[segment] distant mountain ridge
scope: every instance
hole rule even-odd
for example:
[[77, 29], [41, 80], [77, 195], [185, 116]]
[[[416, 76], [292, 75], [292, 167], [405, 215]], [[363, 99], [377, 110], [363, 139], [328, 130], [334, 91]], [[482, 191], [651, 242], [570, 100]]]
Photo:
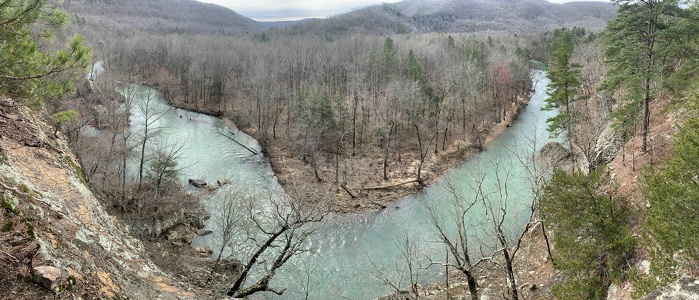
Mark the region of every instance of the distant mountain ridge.
[[64, 0], [61, 6], [70, 13], [74, 23], [91, 24], [115, 31], [143, 31], [153, 33], [181, 33], [200, 34], [204, 33], [213, 34], [236, 35], [259, 31], [264, 28], [255, 21], [219, 5], [204, 3], [192, 0]]
[[66, 0], [60, 5], [69, 12], [75, 24], [94, 31], [96, 36], [105, 30], [128, 36], [135, 31], [163, 34], [176, 33], [237, 35], [262, 32], [267, 28], [274, 27], [290, 34], [314, 33], [324, 35], [353, 34], [379, 34], [443, 32], [448, 33], [494, 31], [515, 32], [547, 31], [562, 27], [581, 27], [591, 29], [601, 29], [615, 16], [616, 7], [610, 2], [571, 2], [563, 4], [555, 4], [542, 0], [408, 0], [391, 4], [375, 5], [325, 19], [307, 19], [296, 21], [272, 22], [257, 22], [222, 6], [189, 0]]
[[566, 26], [567, 27], [603, 28], [615, 15], [616, 9], [612, 3], [606, 2], [575, 2], [563, 4], [555, 4], [542, 0], [408, 0], [396, 4], [400, 11], [409, 17], [413, 24], [420, 31], [470, 32], [487, 30], [506, 31], [513, 30], [518, 31], [549, 30]]
[[[318, 33], [324, 32], [333, 34], [363, 32], [383, 34], [414, 32], [424, 33], [429, 32], [443, 32], [447, 33], [493, 31], [522, 32], [551, 30], [562, 27], [581, 27], [595, 30], [604, 28], [607, 22], [615, 16], [617, 8], [610, 2], [593, 1], [585, 2], [571, 2], [563, 4], [556, 4], [541, 0], [407, 0], [401, 2], [374, 6], [339, 15], [326, 19], [305, 20], [291, 26], [287, 21], [282, 28], [298, 32], [310, 31]], [[274, 22], [267, 25], [275, 27]]]

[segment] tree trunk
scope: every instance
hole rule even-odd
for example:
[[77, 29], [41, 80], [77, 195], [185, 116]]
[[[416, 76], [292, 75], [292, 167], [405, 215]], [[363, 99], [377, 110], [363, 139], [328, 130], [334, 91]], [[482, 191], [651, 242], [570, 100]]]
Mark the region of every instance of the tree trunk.
[[137, 190], [140, 191], [142, 184], [142, 180], [144, 171], [145, 155], [145, 150], [147, 141], [148, 131], [147, 127], [146, 127], [143, 140], [142, 141], [141, 149], [140, 154], [139, 169], [139, 173]]
[[542, 234], [546, 244], [547, 252], [549, 259], [553, 261], [553, 257], [551, 252], [551, 248], [548, 236], [546, 232], [544, 223], [542, 221], [541, 224]]
[[447, 141], [448, 129], [448, 122], [447, 125], [445, 128], [443, 136], [442, 151], [446, 151], [446, 146], [445, 146]]
[[505, 259], [508, 275], [510, 286], [511, 299], [514, 300], [518, 300], [519, 298], [517, 287], [515, 279], [515, 276], [513, 264], [513, 258], [511, 257], [509, 252], [507, 248], [506, 247], [503, 251], [503, 255]]
[[357, 108], [357, 103], [358, 99], [356, 94], [354, 97], [353, 107], [352, 118], [352, 156], [356, 156], [356, 128]]
[[467, 278], [468, 287], [470, 295], [472, 300], [478, 300], [478, 297], [477, 284], [475, 276], [469, 271], [470, 272], [465, 272], [465, 274]]
[[279, 118], [283, 111], [283, 108], [280, 108], [275, 118], [273, 125], [273, 138], [275, 139], [277, 138], [276, 131], [276, 126], [277, 128]]
[[649, 103], [651, 100], [650, 90], [651, 78], [651, 70], [654, 64], [655, 42], [655, 35], [658, 29], [657, 16], [648, 20], [647, 19], [648, 33], [649, 38], [646, 42], [647, 51], [646, 55], [645, 76], [643, 84], [643, 107], [642, 140], [642, 146], [641, 151], [644, 155], [647, 150], [647, 144], [650, 119], [650, 110]]
[[388, 172], [390, 148], [390, 128], [388, 134], [384, 135], [383, 156], [383, 178], [384, 180], [388, 180]]
[[249, 275], [249, 273], [252, 268], [256, 263], [259, 258], [272, 244], [276, 239], [290, 228], [288, 226], [280, 227], [280, 230], [271, 235], [264, 244], [260, 246], [258, 250], [252, 255], [242, 272], [234, 284], [229, 290], [227, 294], [228, 296], [232, 296], [236, 294], [242, 287], [245, 281]]
[[346, 182], [342, 182], [341, 184], [341, 188], [346, 192], [347, 192], [352, 199], [358, 198], [347, 188], [346, 184], [347, 184]]
[[[129, 140], [125, 137], [123, 141], [122, 157], [121, 188], [120, 194], [121, 196], [121, 202], [125, 204], [126, 198], [126, 177], [127, 173], [126, 169], [127, 163], [127, 140]], [[124, 212], [124, 208], [122, 204], [122, 212]]]
[[322, 178], [319, 176], [317, 164], [317, 152], [314, 148], [311, 152], [311, 162], [315, 178], [316, 178], [317, 182], [322, 182]]
[[649, 130], [650, 116], [650, 109], [649, 105], [650, 99], [650, 78], [646, 77], [644, 80], [644, 98], [642, 103], [643, 107], [642, 134], [642, 143], [641, 151], [644, 155], [647, 150], [647, 143]]
[[383, 164], [383, 178], [384, 180], [388, 180], [388, 175], [387, 177], [388, 171], [387, 173], [388, 165], [388, 156], [387, 152], [389, 151], [384, 151]]

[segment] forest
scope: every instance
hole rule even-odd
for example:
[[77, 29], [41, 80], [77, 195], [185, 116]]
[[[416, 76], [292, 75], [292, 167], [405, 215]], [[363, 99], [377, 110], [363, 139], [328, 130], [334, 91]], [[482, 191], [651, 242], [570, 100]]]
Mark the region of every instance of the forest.
[[[441, 172], [469, 153], [481, 148], [488, 133], [497, 123], [510, 122], [530, 92], [529, 64], [532, 47], [546, 48], [544, 40], [533, 46], [525, 36], [502, 35], [494, 37], [482, 35], [437, 36], [431, 35], [414, 35], [390, 37], [355, 36], [331, 39], [313, 36], [298, 37], [272, 33], [250, 37], [184, 36], [178, 35], [128, 37], [104, 50], [103, 61], [108, 72], [95, 81], [101, 90], [110, 90], [112, 82], [140, 82], [155, 87], [176, 106], [231, 118], [235, 124], [256, 139], [278, 173], [284, 172], [277, 163], [281, 156], [300, 161], [310, 180], [346, 190], [340, 197], [352, 199], [369, 197], [360, 195], [365, 187], [379, 186], [382, 181], [393, 183], [415, 183], [417, 189], [430, 179], [422, 173]], [[452, 146], [457, 146], [439, 166], [424, 163], [433, 155]], [[375, 166], [367, 170], [352, 169], [358, 164]], [[366, 206], [383, 205], [380, 200]], [[94, 114], [83, 114], [88, 121]], [[417, 160], [414, 170], [406, 171]], [[378, 154], [382, 162], [373, 162]], [[111, 163], [94, 163], [105, 167]], [[113, 171], [94, 169], [102, 173]]]
[[[550, 135], [564, 140], [544, 147], [559, 152], [557, 161], [547, 161], [544, 151], [531, 157], [515, 156], [529, 174], [531, 198], [526, 200], [524, 229], [508, 227], [510, 174], [515, 162], [492, 162], [491, 168], [509, 170], [493, 179], [473, 170], [473, 199], [461, 198], [456, 182], [446, 181], [444, 201], [453, 210], [446, 214], [428, 206], [432, 238], [444, 247], [447, 261], [418, 257], [422, 247], [406, 232], [397, 244], [403, 259], [395, 262], [407, 275], [394, 280], [377, 264], [378, 279], [391, 289], [389, 299], [440, 299], [455, 295], [477, 299], [495, 291], [508, 299], [575, 299], [640, 298], [681, 278], [698, 278], [697, 162], [697, 83], [695, 79], [699, 14], [696, 2], [613, 0], [617, 12], [603, 29], [574, 27], [526, 32], [455, 30], [457, 15], [410, 13], [410, 1], [394, 7], [381, 6], [320, 21], [267, 30], [251, 20], [233, 18], [214, 6], [175, 0], [188, 14], [173, 7], [158, 23], [145, 16], [125, 18], [119, 1], [65, 1], [61, 10], [44, 0], [22, 1], [0, 0], [0, 54], [5, 62], [0, 70], [0, 95], [18, 99], [44, 115], [53, 128], [53, 136], [66, 138], [76, 153], [86, 182], [102, 203], [144, 243], [153, 262], [174, 278], [187, 278], [185, 285], [210, 297], [284, 294], [286, 289], [275, 281], [282, 269], [308, 250], [324, 221], [346, 214], [382, 211], [405, 195], [422, 194], [448, 171], [486, 150], [489, 143], [514, 123], [534, 92], [533, 70], [544, 70], [549, 81], [543, 110], [558, 112], [546, 121]], [[150, 101], [135, 101], [144, 95], [130, 84], [153, 88], [173, 106], [217, 117], [256, 139], [260, 150], [245, 148], [268, 162], [286, 193], [281, 199], [237, 189], [218, 196], [222, 245], [199, 248], [191, 247], [192, 237], [200, 235], [211, 213], [197, 195], [180, 184], [188, 169], [180, 161], [185, 143], [156, 143], [164, 130], [156, 125], [165, 114]], [[385, 32], [358, 29], [355, 17], [392, 14]], [[447, 268], [446, 284], [421, 284], [421, 270], [436, 266]], [[518, 13], [534, 13], [542, 3], [520, 1]], [[261, 221], [259, 202], [271, 202], [266, 221]], [[312, 295], [311, 271], [306, 270], [305, 297]], [[144, 123], [134, 131], [132, 111], [138, 111]], [[481, 208], [484, 221], [474, 225], [470, 215]], [[242, 146], [232, 132], [218, 132]], [[208, 14], [218, 16], [214, 21], [191, 17]], [[205, 261], [191, 258], [195, 252], [204, 252]], [[490, 235], [473, 238], [477, 228]], [[89, 5], [99, 5], [103, 11], [86, 10]], [[430, 298], [430, 285], [441, 292]], [[487, 192], [490, 183], [497, 185], [497, 192]], [[492, 251], [484, 243], [492, 238]]]

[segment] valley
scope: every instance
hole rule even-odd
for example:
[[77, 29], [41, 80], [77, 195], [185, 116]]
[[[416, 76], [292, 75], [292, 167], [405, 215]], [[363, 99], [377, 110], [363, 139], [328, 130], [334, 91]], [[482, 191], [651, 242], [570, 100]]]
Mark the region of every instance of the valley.
[[[670, 283], [685, 284], [696, 278], [696, 238], [676, 239], [696, 233], [693, 168], [696, 119], [694, 63], [697, 6], [671, 1], [572, 2], [558, 5], [541, 0], [451, 1], [410, 0], [367, 7], [327, 18], [260, 23], [220, 6], [185, 0], [65, 0], [56, 11], [48, 1], [0, 1], [0, 20], [10, 24], [0, 32], [7, 42], [0, 46], [7, 65], [0, 73], [0, 155], [3, 229], [0, 235], [0, 265], [8, 268], [0, 298], [176, 298], [399, 299], [490, 298], [525, 299], [638, 299]], [[207, 182], [207, 189], [190, 186], [189, 181]], [[87, 67], [97, 61], [100, 73]]]

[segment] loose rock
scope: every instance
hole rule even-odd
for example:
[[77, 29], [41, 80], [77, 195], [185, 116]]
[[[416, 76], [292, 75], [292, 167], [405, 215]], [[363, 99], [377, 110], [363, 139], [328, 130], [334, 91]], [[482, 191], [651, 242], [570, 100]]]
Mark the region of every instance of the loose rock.
[[201, 229], [197, 231], [197, 235], [200, 236], [205, 236], [210, 234], [213, 232], [210, 230]]
[[38, 267], [34, 267], [32, 271], [33, 279], [35, 282], [39, 283], [46, 288], [50, 290], [54, 290], [58, 285], [62, 283], [65, 278], [64, 272], [57, 268], [52, 266], [40, 266]]
[[210, 247], [206, 246], [200, 246], [196, 247], [193, 247], [194, 250], [199, 253], [207, 256], [212, 254], [213, 252], [213, 251]]

